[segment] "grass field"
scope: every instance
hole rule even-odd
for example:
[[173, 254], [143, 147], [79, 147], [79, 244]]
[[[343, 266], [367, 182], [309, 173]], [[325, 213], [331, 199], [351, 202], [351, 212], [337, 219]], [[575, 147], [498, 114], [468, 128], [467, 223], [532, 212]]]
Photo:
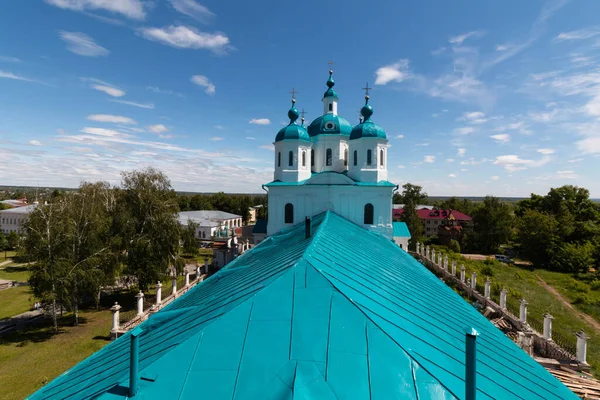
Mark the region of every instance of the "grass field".
[[6, 260], [11, 258], [15, 256], [17, 252], [13, 251], [5, 251], [7, 252], [1, 251], [0, 254], [0, 262], [6, 261]]
[[27, 282], [29, 275], [29, 270], [28, 266], [22, 265], [18, 265], [10, 264], [0, 268], [0, 279], [21, 282]]
[[[553, 324], [553, 331], [575, 342], [575, 333], [583, 328], [591, 337], [588, 343], [587, 360], [596, 373], [600, 372], [600, 332], [587, 322], [550, 292], [540, 283], [538, 276], [550, 285], [562, 292], [561, 286], [572, 285], [573, 278], [569, 274], [527, 269], [516, 266], [504, 264], [491, 260], [487, 262], [482, 261], [468, 260], [457, 254], [449, 254], [449, 260], [457, 260], [457, 274], [459, 273], [461, 264], [465, 265], [468, 279], [473, 271], [477, 272], [478, 283], [483, 284], [487, 274], [492, 282], [492, 299], [499, 303], [499, 293], [502, 288], [506, 288], [508, 292], [507, 298], [509, 310], [518, 315], [518, 299], [525, 298], [528, 302], [528, 317], [542, 322], [544, 313], [548, 312], [554, 317]], [[586, 306], [572, 305], [598, 319], [600, 315], [595, 306]], [[600, 299], [600, 291], [592, 290], [590, 285], [588, 297]], [[574, 292], [568, 292], [567, 299], [572, 300], [569, 296]]]
[[3, 290], [0, 291], [0, 320], [20, 314], [30, 310], [30, 305], [34, 302], [32, 294], [28, 286], [21, 286]]
[[[80, 316], [81, 325], [77, 327], [61, 327], [58, 334], [52, 335], [50, 327], [39, 327], [16, 333], [0, 338], [0, 387], [2, 391], [2, 398], [6, 400], [13, 400], [22, 399], [60, 374], [64, 372], [108, 343], [108, 336], [111, 325], [111, 313], [107, 310], [101, 311], [81, 311]], [[70, 321], [70, 316], [65, 315], [65, 321]]]

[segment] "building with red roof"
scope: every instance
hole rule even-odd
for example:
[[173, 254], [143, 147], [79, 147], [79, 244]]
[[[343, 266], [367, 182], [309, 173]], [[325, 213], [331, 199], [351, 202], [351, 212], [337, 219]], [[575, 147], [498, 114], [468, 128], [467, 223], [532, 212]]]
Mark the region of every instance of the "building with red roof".
[[[454, 221], [453, 226], [466, 226], [472, 224], [472, 218], [469, 216], [459, 211], [455, 210], [418, 209], [416, 212], [423, 224], [424, 228], [424, 234], [426, 237], [437, 236], [440, 226], [446, 226], [448, 225], [447, 221]], [[393, 209], [393, 217], [394, 221], [399, 221], [404, 210], [403, 207], [399, 209]]]

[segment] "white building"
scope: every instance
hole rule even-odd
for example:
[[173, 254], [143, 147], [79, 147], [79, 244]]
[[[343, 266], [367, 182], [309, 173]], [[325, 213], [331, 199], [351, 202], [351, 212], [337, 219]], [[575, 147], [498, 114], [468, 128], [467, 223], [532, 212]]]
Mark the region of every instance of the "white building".
[[273, 182], [264, 185], [268, 190], [268, 218], [267, 235], [271, 235], [301, 222], [307, 217], [311, 217], [328, 209], [368, 229], [376, 230], [392, 240], [392, 195], [397, 186], [387, 181], [387, 159], [388, 143], [385, 131], [371, 120], [373, 109], [368, 103], [369, 95], [365, 96], [366, 103], [360, 111], [364, 119], [354, 127], [338, 114], [338, 94], [333, 90], [334, 84], [331, 70], [323, 100], [324, 114], [318, 117], [306, 129], [303, 118], [301, 125], [296, 124], [299, 114], [292, 98], [292, 107], [288, 113], [290, 124], [279, 131], [275, 140], [275, 169]]
[[25, 222], [28, 220], [29, 213], [33, 211], [37, 206], [36, 204], [31, 205], [13, 208], [4, 210], [0, 210], [0, 231], [5, 234], [9, 233], [14, 232], [21, 234], [23, 231]]
[[187, 226], [189, 221], [193, 221], [197, 224], [196, 235], [197, 238], [203, 240], [211, 240], [219, 232], [224, 230], [229, 231], [235, 228], [242, 227], [242, 216], [221, 211], [207, 210], [202, 210], [200, 211], [187, 211], [179, 213], [179, 221], [183, 226]]

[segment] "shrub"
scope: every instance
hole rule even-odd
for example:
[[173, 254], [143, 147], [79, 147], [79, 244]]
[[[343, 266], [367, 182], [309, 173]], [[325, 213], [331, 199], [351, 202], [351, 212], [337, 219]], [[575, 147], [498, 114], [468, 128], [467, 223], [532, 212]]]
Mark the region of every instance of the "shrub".
[[573, 297], [573, 304], [579, 304], [581, 305], [590, 303], [590, 299], [588, 295], [584, 293], [579, 293]]
[[517, 271], [517, 272], [514, 273], [514, 278], [518, 280], [522, 280], [523, 277], [521, 273]]
[[590, 286], [592, 290], [600, 290], [600, 280], [596, 279], [595, 279], [590, 282]]
[[480, 273], [485, 276], [492, 277], [494, 276], [494, 272], [492, 268], [488, 265], [486, 265], [481, 269]]
[[458, 241], [457, 240], [451, 239], [447, 247], [452, 251], [456, 253], [460, 253], [461, 251], [460, 245]]
[[570, 278], [568, 282], [568, 288], [576, 292], [583, 293], [588, 293], [590, 290], [590, 285], [572, 278]]

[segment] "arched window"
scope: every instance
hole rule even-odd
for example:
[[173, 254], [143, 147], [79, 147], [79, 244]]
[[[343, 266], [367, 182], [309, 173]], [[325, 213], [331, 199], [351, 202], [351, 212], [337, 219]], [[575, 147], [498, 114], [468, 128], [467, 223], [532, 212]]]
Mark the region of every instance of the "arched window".
[[202, 234], [203, 239], [207, 238], [206, 237], [206, 231], [203, 231]]
[[333, 105], [331, 102], [329, 105], [329, 111], [333, 111]]
[[293, 223], [294, 217], [293, 204], [289, 203], [288, 202], [285, 206], [285, 211], [284, 222], [288, 224], [289, 224]]
[[311, 166], [314, 166], [314, 151], [315, 150], [311, 149], [311, 156], [310, 154], [311, 160]]
[[344, 166], [347, 166], [348, 164], [348, 149], [345, 149], [344, 152]]
[[278, 167], [281, 167], [281, 152], [278, 152]]
[[304, 150], [302, 153], [302, 167], [305, 167], [306, 165], [306, 153]]
[[326, 150], [326, 166], [332, 166], [332, 148], [331, 150], [330, 148]]
[[367, 150], [367, 165], [371, 165], [372, 163], [372, 152], [369, 148], [369, 150]]
[[374, 218], [374, 208], [372, 204], [371, 203], [367, 203], [364, 207], [364, 224], [373, 224]]
[[293, 151], [289, 151], [288, 163], [290, 167], [293, 166], [294, 156], [294, 155]]
[[353, 154], [353, 165], [356, 166], [357, 166], [358, 161], [357, 158], [357, 151], [355, 150]]
[[380, 151], [380, 166], [383, 166], [384, 164], [384, 152], [382, 148]]

